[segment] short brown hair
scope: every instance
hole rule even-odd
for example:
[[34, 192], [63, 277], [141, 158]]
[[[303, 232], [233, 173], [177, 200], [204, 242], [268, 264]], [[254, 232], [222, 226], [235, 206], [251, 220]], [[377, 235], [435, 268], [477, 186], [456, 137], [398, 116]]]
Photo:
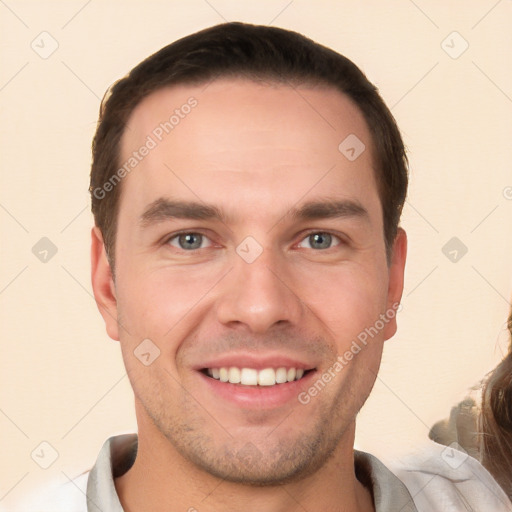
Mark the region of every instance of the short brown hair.
[[266, 80], [291, 85], [325, 85], [335, 88], [350, 98], [360, 109], [368, 125], [373, 141], [373, 153], [377, 183], [382, 206], [386, 247], [389, 258], [406, 195], [408, 182], [407, 159], [403, 142], [395, 121], [375, 87], [355, 64], [345, 57], [295, 32], [273, 27], [234, 22], [214, 26], [183, 38], [163, 48], [140, 63], [125, 77], [115, 83], [102, 102], [98, 124], [92, 147], [93, 153], [90, 186], [94, 219], [103, 236], [106, 250], [113, 271], [116, 229], [121, 185], [110, 187], [107, 194], [102, 187], [116, 174], [120, 163], [120, 143], [128, 118], [138, 104], [150, 94], [162, 88], [180, 84], [200, 85], [220, 77], [247, 78], [254, 80]]

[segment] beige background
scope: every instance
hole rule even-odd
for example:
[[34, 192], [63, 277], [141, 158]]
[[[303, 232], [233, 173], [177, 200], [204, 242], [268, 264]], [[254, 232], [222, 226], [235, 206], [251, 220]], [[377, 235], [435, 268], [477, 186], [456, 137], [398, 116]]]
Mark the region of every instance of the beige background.
[[[89, 231], [92, 223], [87, 192], [91, 142], [101, 96], [108, 86], [146, 56], [179, 37], [228, 19], [275, 25], [298, 31], [352, 58], [378, 87], [397, 119], [408, 147], [411, 165], [411, 187], [403, 219], [410, 243], [403, 308], [399, 316], [399, 334], [387, 343], [381, 372], [373, 393], [359, 418], [357, 446], [386, 458], [411, 449], [426, 438], [430, 425], [448, 414], [451, 406], [499, 360], [508, 340], [503, 330], [512, 288], [512, 66], [512, 0], [447, 1], [281, 1], [243, 2], [231, 0], [122, 2], [107, 1], [0, 1], [1, 67], [0, 73], [1, 147], [0, 225], [1, 229], [0, 304], [2, 355], [0, 362], [0, 510], [11, 511], [31, 489], [55, 479], [63, 482], [91, 466], [104, 440], [112, 434], [136, 430], [131, 391], [117, 344], [108, 338], [92, 297], [89, 273]], [[454, 264], [441, 250], [454, 235], [468, 247], [468, 252]], [[42, 237], [48, 237], [59, 251], [44, 264], [31, 251]], [[34, 449], [48, 463], [51, 449], [37, 447], [45, 440], [60, 454], [57, 460], [45, 471], [30, 457]], [[58, 42], [58, 49], [44, 60], [31, 46], [43, 53], [53, 45], [51, 38]]]

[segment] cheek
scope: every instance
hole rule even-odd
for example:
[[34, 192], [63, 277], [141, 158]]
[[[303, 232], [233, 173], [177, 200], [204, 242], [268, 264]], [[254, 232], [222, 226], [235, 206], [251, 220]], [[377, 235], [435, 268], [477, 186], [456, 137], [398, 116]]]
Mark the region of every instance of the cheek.
[[125, 285], [119, 286], [118, 293], [118, 309], [121, 321], [126, 327], [129, 336], [132, 340], [148, 338], [153, 339], [159, 344], [166, 339], [166, 343], [188, 324], [187, 320], [196, 315], [207, 302], [208, 291], [213, 287], [218, 278], [214, 272], [197, 269], [193, 270], [175, 267], [155, 270], [148, 272], [135, 271], [130, 278], [122, 281]]
[[[213, 298], [222, 295], [226, 282], [219, 282], [229, 267], [219, 259], [218, 265], [159, 267], [143, 271], [143, 264], [138, 268], [119, 267], [118, 308], [120, 320], [127, 330], [121, 337], [127, 347], [133, 348], [146, 338], [153, 340], [163, 352], [171, 353], [177, 351], [179, 341], [187, 338], [196, 327], [209, 321], [216, 322], [210, 314], [214, 309]], [[379, 314], [385, 311], [387, 292], [387, 268], [374, 262], [363, 261], [359, 263], [345, 261], [335, 265], [329, 265], [312, 262], [291, 263], [281, 269], [285, 280], [293, 291], [297, 301], [303, 302], [303, 321], [335, 340], [337, 352], [342, 352], [361, 331], [374, 324]], [[230, 294], [229, 287], [224, 291]]]
[[338, 267], [326, 268], [308, 272], [307, 279], [300, 278], [302, 292], [300, 294], [306, 304], [313, 310], [315, 314], [332, 332], [341, 335], [343, 339], [355, 337], [366, 328], [374, 324], [381, 314], [385, 311], [387, 299], [387, 270], [368, 272], [369, 267], [353, 264]]

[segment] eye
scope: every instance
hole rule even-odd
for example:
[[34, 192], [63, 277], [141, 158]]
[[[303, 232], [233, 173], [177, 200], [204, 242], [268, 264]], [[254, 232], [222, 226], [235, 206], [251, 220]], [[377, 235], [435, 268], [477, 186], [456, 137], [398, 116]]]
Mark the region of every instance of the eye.
[[305, 248], [320, 249], [328, 249], [332, 247], [332, 243], [335, 239], [339, 242], [334, 245], [338, 245], [342, 242], [340, 238], [336, 236], [326, 232], [315, 232], [309, 234], [299, 245], [299, 247], [305, 247], [302, 245], [305, 241], [310, 245]]
[[[175, 235], [168, 239], [166, 243], [176, 248], [188, 251], [209, 247], [211, 243], [208, 238], [204, 235], [200, 233], [192, 232], [184, 232]], [[208, 241], [209, 245], [203, 246], [203, 241]]]

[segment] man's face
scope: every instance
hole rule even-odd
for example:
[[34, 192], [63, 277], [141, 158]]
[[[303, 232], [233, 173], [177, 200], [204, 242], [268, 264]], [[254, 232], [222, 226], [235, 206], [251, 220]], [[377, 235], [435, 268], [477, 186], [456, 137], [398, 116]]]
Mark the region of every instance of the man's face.
[[[218, 80], [205, 87], [178, 86], [153, 93], [134, 110], [123, 138], [121, 159], [123, 163], [151, 138], [157, 143], [123, 180], [116, 241], [116, 283], [111, 301], [97, 290], [109, 279], [104, 254], [93, 267], [93, 280], [110, 336], [121, 341], [122, 354], [136, 398], [139, 436], [165, 436], [177, 452], [203, 470], [229, 480], [265, 484], [285, 481], [314, 472], [343, 445], [352, 447], [354, 419], [374, 384], [384, 341], [395, 333], [395, 319], [377, 322], [401, 297], [406, 238], [400, 233], [392, 265], [387, 266], [381, 206], [372, 162], [370, 134], [361, 114], [351, 101], [334, 89], [266, 85], [240, 80]], [[351, 150], [341, 152], [337, 146], [352, 133], [367, 147], [354, 161]], [[192, 97], [198, 104], [184, 109], [169, 134], [156, 129]], [[344, 355], [365, 329], [374, 329], [349, 363]], [[315, 392], [308, 392], [325, 373], [332, 378]], [[332, 367], [339, 356], [345, 363], [342, 369]], [[188, 202], [203, 207], [202, 213], [195, 207], [183, 208]], [[330, 202], [327, 208], [310, 204]], [[212, 216], [211, 206], [221, 217]]]

